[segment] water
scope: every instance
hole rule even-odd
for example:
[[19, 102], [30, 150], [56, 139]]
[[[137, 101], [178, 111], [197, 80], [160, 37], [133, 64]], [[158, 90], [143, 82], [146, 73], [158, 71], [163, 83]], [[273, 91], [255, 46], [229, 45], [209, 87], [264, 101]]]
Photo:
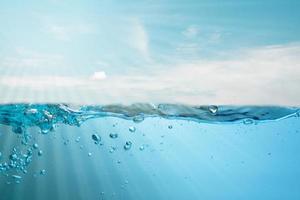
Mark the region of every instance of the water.
[[0, 176], [1, 200], [30, 199], [113, 199], [186, 199], [300, 199], [300, 122], [299, 107], [253, 106], [193, 106], [162, 104], [156, 105], [148, 104], [93, 106], [79, 106], [59, 104], [13, 104], [0, 106]]

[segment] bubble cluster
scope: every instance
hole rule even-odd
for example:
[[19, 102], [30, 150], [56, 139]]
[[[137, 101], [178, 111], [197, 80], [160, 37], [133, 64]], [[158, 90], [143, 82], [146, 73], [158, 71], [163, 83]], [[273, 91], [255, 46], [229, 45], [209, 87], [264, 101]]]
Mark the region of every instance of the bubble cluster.
[[21, 179], [21, 176], [16, 174], [15, 173], [21, 173], [26, 174], [27, 172], [26, 168], [32, 161], [33, 152], [33, 148], [31, 147], [27, 149], [25, 153], [24, 152], [19, 150], [16, 148], [14, 148], [9, 156], [9, 160], [2, 163], [0, 163], [0, 173], [2, 173], [6, 175], [9, 175], [10, 172], [13, 172], [14, 174], [11, 176], [16, 179]]

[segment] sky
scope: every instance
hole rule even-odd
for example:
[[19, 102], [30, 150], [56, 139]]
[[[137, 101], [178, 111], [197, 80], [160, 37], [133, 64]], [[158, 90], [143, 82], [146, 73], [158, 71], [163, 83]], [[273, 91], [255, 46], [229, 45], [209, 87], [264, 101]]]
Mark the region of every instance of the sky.
[[237, 104], [300, 105], [300, 63], [300, 2], [287, 0], [164, 0], [125, 1], [109, 0], [51, 0], [39, 1], [5, 0], [0, 2], [0, 103], [33, 102], [92, 104], [132, 103], [136, 102], [200, 104]]

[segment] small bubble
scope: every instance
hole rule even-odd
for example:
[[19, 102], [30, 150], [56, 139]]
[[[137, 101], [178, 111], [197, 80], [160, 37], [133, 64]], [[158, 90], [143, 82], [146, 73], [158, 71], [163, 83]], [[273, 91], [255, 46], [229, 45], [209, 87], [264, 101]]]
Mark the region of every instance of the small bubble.
[[26, 114], [34, 114], [38, 113], [38, 110], [36, 109], [31, 108], [33, 109], [28, 109], [26, 112]]
[[112, 146], [110, 147], [110, 151], [108, 152], [113, 153], [116, 149], [116, 147]]
[[124, 150], [130, 150], [131, 146], [132, 146], [132, 142], [131, 141], [127, 141], [124, 146]]
[[64, 143], [64, 145], [68, 145], [69, 141], [70, 140], [65, 140]]
[[80, 137], [77, 137], [75, 141], [78, 143], [80, 141]]
[[91, 157], [92, 155], [91, 151], [90, 153], [89, 151], [88, 156]]
[[33, 143], [33, 148], [36, 149], [38, 148], [38, 144], [36, 142], [34, 145]]
[[116, 162], [119, 164], [121, 164], [121, 161], [119, 160]]
[[136, 115], [133, 119], [133, 122], [138, 123], [142, 122], [143, 120], [144, 122], [144, 116], [140, 115], [137, 116]]
[[136, 131], [136, 128], [132, 126], [130, 128], [129, 126], [129, 131], [132, 132], [132, 133]]
[[43, 168], [40, 172], [41, 175], [45, 175], [46, 174], [46, 170], [44, 169]]
[[44, 111], [44, 114], [48, 119], [49, 120], [53, 119], [53, 115], [49, 112], [48, 111]]
[[16, 155], [15, 153], [10, 155], [10, 160], [14, 160], [13, 161], [18, 159], [17, 153]]
[[249, 125], [254, 124], [254, 120], [249, 118], [248, 119], [244, 119], [243, 122], [245, 125]]
[[145, 149], [144, 145], [141, 145], [139, 148], [140, 151], [143, 151]]
[[11, 176], [15, 179], [22, 179], [22, 177], [18, 175], [13, 175]]
[[110, 133], [109, 137], [110, 135], [110, 138], [114, 139], [118, 137], [118, 134], [116, 133]]
[[48, 134], [50, 131], [50, 129], [46, 128], [44, 128], [40, 130], [40, 133], [44, 134]]
[[44, 151], [40, 150], [38, 152], [38, 156], [42, 156], [43, 152]]
[[20, 126], [15, 127], [14, 125], [12, 128], [12, 131], [17, 134], [23, 134], [25, 132], [25, 128]]
[[213, 115], [215, 115], [217, 113], [218, 109], [218, 107], [214, 105], [210, 105], [208, 108], [209, 112]]
[[97, 144], [101, 141], [101, 137], [97, 134], [93, 134], [92, 137], [92, 138], [95, 142], [95, 144]]

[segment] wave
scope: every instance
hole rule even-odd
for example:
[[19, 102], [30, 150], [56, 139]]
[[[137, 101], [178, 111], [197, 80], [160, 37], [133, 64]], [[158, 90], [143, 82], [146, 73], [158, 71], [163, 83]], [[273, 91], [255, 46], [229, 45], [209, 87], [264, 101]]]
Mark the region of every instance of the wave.
[[170, 119], [190, 120], [203, 123], [259, 123], [269, 121], [274, 121], [283, 119], [294, 116], [300, 116], [300, 107], [263, 106], [217, 106], [213, 105], [203, 106], [194, 106], [174, 104], [155, 104], [137, 103], [139, 104], [125, 105], [106, 105], [102, 106], [98, 105], [92, 106], [84, 106], [61, 104], [10, 104], [0, 105], [0, 124], [8, 125], [12, 127], [13, 131], [20, 134], [26, 130], [26, 127], [37, 126], [41, 129], [41, 132], [45, 134], [54, 129], [54, 125], [61, 123], [73, 126], [79, 126], [88, 119], [106, 117], [118, 117], [136, 122], [140, 122], [149, 117], [160, 117]]

